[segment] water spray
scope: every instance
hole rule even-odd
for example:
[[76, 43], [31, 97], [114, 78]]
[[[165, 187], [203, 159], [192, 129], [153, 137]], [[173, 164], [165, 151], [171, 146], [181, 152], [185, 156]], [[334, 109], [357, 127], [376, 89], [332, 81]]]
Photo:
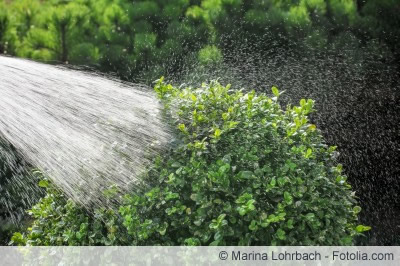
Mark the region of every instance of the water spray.
[[5, 140], [13, 146], [27, 162], [36, 167], [69, 197], [86, 206], [103, 204], [102, 192], [110, 186], [115, 185], [124, 192], [140, 181], [140, 177], [153, 158], [170, 141], [170, 134], [166, 124], [162, 122], [161, 105], [153, 91], [141, 85], [125, 83], [96, 74], [73, 70], [59, 66], [47, 65], [27, 60], [4, 57], [0, 57], [0, 138]]

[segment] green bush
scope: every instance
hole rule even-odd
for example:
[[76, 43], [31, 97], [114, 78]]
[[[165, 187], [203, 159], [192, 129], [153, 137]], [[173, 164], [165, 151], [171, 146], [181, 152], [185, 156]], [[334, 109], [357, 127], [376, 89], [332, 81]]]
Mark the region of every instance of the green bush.
[[127, 229], [140, 245], [157, 244], [180, 245], [334, 245], [352, 244], [355, 235], [368, 228], [356, 225], [359, 210], [345, 177], [341, 173], [341, 166], [336, 166], [332, 157], [334, 147], [327, 147], [315, 126], [308, 123], [307, 115], [312, 111], [313, 100], [301, 101], [299, 106], [289, 107], [284, 112], [277, 102], [280, 93], [273, 87], [274, 98], [269, 98], [262, 94], [235, 92], [214, 82], [199, 89], [178, 89], [159, 81], [155, 88], [175, 119], [182, 143], [172, 151], [167, 161], [160, 160], [145, 178], [152, 187], [145, 194], [128, 197], [128, 203], [119, 209]]
[[44, 178], [38, 184], [46, 189], [47, 193], [28, 213], [33, 219], [33, 224], [27, 229], [28, 234], [14, 233], [11, 239], [11, 244], [35, 246], [58, 246], [65, 245], [69, 246], [106, 245], [119, 245], [131, 243], [130, 236], [126, 234], [121, 222], [118, 213], [112, 209], [98, 208], [92, 213], [78, 205], [70, 199], [68, 199], [55, 187]]
[[181, 90], [165, 83], [160, 79], [154, 88], [165, 105], [167, 115], [177, 130], [178, 141], [168, 153], [154, 160], [154, 164], [143, 177], [143, 185], [131, 195], [127, 195], [117, 214], [112, 210], [98, 210], [92, 217], [71, 201], [67, 201], [50, 189], [47, 196], [30, 211], [35, 221], [27, 235], [16, 234], [12, 240], [16, 243], [24, 243], [32, 245], [77, 245], [100, 244], [161, 245], [348, 245], [353, 243], [356, 236], [370, 228], [357, 224], [357, 215], [360, 211], [350, 187], [341, 171], [341, 165], [336, 165], [332, 155], [336, 148], [325, 145], [319, 132], [314, 125], [309, 123], [307, 116], [313, 109], [313, 100], [301, 100], [300, 106], [288, 107], [284, 112], [278, 103], [279, 91], [273, 86], [273, 98], [253, 92], [232, 91], [215, 81], [198, 89], [188, 88]]

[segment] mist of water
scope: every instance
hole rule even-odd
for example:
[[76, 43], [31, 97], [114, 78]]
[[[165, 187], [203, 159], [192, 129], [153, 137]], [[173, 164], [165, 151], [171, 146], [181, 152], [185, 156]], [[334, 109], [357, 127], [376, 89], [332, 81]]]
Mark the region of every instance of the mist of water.
[[310, 47], [306, 49], [297, 49], [301, 44], [296, 42], [291, 45], [292, 49], [277, 47], [268, 49], [268, 53], [260, 50], [275, 41], [272, 37], [270, 41], [261, 41], [255, 44], [246, 43], [235, 50], [231, 48], [224, 57], [225, 62], [213, 68], [205, 67], [192, 71], [187, 71], [185, 79], [176, 78], [177, 84], [184, 83], [195, 86], [212, 78], [219, 77], [222, 83], [232, 83], [232, 88], [253, 89], [269, 93], [272, 86], [277, 86], [280, 91], [285, 91], [280, 98], [280, 105], [293, 104], [297, 105], [302, 98], [314, 99], [316, 112], [310, 115], [310, 119], [321, 131], [327, 143], [338, 147], [338, 162], [342, 163], [344, 170], [363, 210], [360, 214], [361, 223], [371, 226], [369, 244], [376, 245], [398, 244], [400, 240], [400, 198], [399, 194], [400, 188], [400, 115], [400, 71], [391, 55], [383, 55], [384, 51], [377, 52], [351, 45], [334, 49], [314, 50]]
[[161, 106], [152, 90], [139, 85], [123, 83], [97, 75], [20, 59], [0, 57], [0, 139], [4, 139], [15, 148], [24, 160], [39, 169], [68, 196], [85, 205], [103, 203], [102, 192], [113, 184], [125, 191], [135, 185], [151, 160], [170, 141], [170, 134], [165, 124], [161, 120]]

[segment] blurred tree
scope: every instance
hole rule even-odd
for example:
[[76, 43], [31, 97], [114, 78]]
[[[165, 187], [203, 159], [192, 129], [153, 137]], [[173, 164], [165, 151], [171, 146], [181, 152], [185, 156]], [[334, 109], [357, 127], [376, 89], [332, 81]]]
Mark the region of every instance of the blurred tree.
[[390, 58], [393, 53], [395, 62], [399, 62], [400, 25], [398, 13], [400, 8], [396, 0], [206, 0], [130, 0], [46, 0], [23, 0], [7, 1], [1, 0], [0, 23], [0, 52], [47, 61], [68, 62], [74, 64], [96, 65], [103, 71], [116, 73], [124, 79], [137, 80], [152, 80], [157, 76], [178, 74], [186, 68], [198, 63], [200, 49], [212, 46], [222, 51], [224, 60], [230, 57], [234, 51], [246, 54], [255, 52], [263, 56], [268, 56], [282, 49], [291, 49], [301, 54], [314, 49], [321, 51], [366, 48], [373, 53], [386, 50], [384, 57]]
[[0, 3], [0, 54], [13, 54], [15, 50], [15, 46], [18, 45], [18, 38], [16, 29], [14, 28], [12, 24], [10, 12], [8, 10], [3, 0], [1, 0]]
[[32, 26], [23, 39], [21, 45], [17, 51], [17, 55], [46, 61], [55, 60], [66, 63], [80, 63], [91, 64], [98, 58], [98, 52], [93, 43], [92, 34], [93, 27], [90, 22], [90, 12], [88, 7], [78, 1], [73, 2], [61, 3], [58, 5], [44, 5], [40, 15], [40, 19], [36, 25]]
[[397, 64], [400, 68], [400, 1], [396, 0], [369, 0], [367, 1], [363, 1], [358, 5], [360, 14], [362, 15], [361, 23], [358, 25], [364, 36], [370, 39], [376, 38], [388, 45], [391, 51], [395, 56]]

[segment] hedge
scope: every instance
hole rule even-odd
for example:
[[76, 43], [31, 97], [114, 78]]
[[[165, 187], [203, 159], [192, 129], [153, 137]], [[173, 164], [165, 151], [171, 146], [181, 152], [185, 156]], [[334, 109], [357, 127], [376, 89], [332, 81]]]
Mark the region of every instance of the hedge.
[[[281, 94], [276, 87], [272, 88], [273, 96], [233, 90], [214, 81], [199, 88], [180, 89], [165, 83], [160, 78], [154, 88], [165, 106], [166, 121], [176, 128], [176, 140], [171, 148], [161, 156], [154, 159], [154, 163], [142, 178], [142, 182], [124, 200], [118, 208], [99, 208], [95, 210], [88, 210], [66, 198], [45, 180], [41, 184], [48, 189], [47, 194], [30, 212], [34, 220], [30, 229], [24, 233], [16, 233], [12, 239], [13, 244], [42, 245], [351, 245], [363, 231], [369, 230], [368, 226], [359, 225], [357, 216], [361, 209], [356, 203], [354, 193], [343, 174], [341, 165], [336, 163], [334, 157], [335, 148], [326, 145], [318, 129], [308, 121], [308, 116], [313, 110], [313, 100], [301, 100], [299, 106], [288, 106], [284, 111], [280, 106], [278, 100]], [[105, 195], [111, 198], [119, 190], [110, 188]]]

